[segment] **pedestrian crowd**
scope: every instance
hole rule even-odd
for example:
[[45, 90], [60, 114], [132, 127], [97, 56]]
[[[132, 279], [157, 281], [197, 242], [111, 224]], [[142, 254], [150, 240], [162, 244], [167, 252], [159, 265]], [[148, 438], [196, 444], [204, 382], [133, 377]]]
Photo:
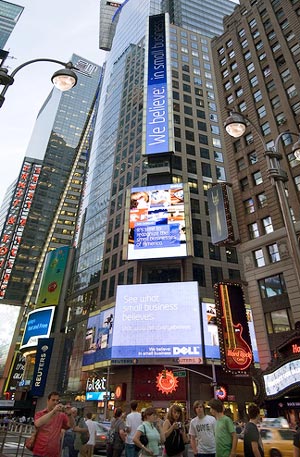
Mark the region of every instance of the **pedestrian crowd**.
[[[138, 401], [130, 401], [130, 411], [127, 415], [118, 407], [114, 409], [114, 415], [107, 433], [106, 452], [107, 457], [120, 457], [124, 451], [126, 457], [188, 457], [188, 447], [189, 445], [195, 457], [235, 457], [238, 439], [243, 435], [244, 457], [265, 457], [262, 442], [257, 425], [260, 420], [260, 410], [258, 406], [253, 404], [248, 406], [248, 420], [246, 424], [242, 422], [233, 422], [233, 418], [230, 410], [225, 410], [221, 400], [213, 398], [207, 403], [201, 400], [195, 401], [193, 405], [194, 417], [190, 420], [184, 417], [184, 412], [181, 406], [175, 403], [170, 407], [165, 417], [161, 417], [153, 407], [145, 408], [138, 412]], [[61, 404], [58, 392], [51, 392], [48, 396], [46, 408], [36, 413], [34, 418], [35, 434], [32, 438], [33, 443], [32, 447], [33, 457], [93, 457], [96, 435], [96, 424], [90, 412], [86, 413], [86, 418], [79, 414], [77, 408]], [[300, 457], [300, 430], [295, 434], [294, 445], [294, 457]]]

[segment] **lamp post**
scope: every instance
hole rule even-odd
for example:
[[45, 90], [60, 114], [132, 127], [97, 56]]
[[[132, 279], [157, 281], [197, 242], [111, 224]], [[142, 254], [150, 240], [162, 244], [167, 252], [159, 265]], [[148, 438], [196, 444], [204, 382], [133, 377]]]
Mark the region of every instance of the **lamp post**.
[[24, 67], [32, 64], [38, 62], [50, 62], [58, 64], [63, 66], [66, 68], [56, 71], [51, 78], [52, 83], [61, 91], [66, 91], [70, 89], [76, 85], [77, 81], [77, 77], [76, 73], [72, 70], [76, 68], [74, 66], [71, 61], [66, 63], [55, 59], [43, 58], [38, 58], [26, 62], [17, 67], [11, 74], [8, 74], [8, 69], [0, 67], [0, 86], [4, 86], [0, 94], [0, 109], [5, 101], [5, 95], [8, 89], [14, 82], [14, 78], [17, 72]]
[[292, 150], [296, 159], [300, 160], [300, 134], [288, 131], [280, 133], [277, 137], [272, 148], [267, 147], [261, 134], [256, 125], [252, 123], [249, 119], [238, 112], [231, 112], [224, 124], [225, 129], [229, 135], [235, 138], [238, 138], [244, 135], [247, 125], [249, 124], [253, 127], [262, 143], [267, 164], [267, 173], [271, 183], [276, 189], [289, 244], [290, 254], [293, 259], [299, 289], [300, 287], [300, 253], [299, 244], [293, 221], [291, 215], [284, 182], [288, 181], [287, 173], [280, 167], [280, 160], [282, 159], [282, 155], [279, 151], [279, 142], [283, 136], [289, 134], [298, 137], [298, 141], [293, 145]]

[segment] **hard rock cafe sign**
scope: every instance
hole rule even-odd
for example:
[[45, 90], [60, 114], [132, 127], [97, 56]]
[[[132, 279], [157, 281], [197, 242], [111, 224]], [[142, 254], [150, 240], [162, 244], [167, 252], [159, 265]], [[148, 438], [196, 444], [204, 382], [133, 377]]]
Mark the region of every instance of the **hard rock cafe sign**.
[[176, 390], [178, 386], [178, 382], [177, 377], [175, 377], [172, 371], [164, 370], [158, 374], [156, 378], [156, 386], [159, 391], [165, 394], [169, 394], [175, 391], [177, 391]]

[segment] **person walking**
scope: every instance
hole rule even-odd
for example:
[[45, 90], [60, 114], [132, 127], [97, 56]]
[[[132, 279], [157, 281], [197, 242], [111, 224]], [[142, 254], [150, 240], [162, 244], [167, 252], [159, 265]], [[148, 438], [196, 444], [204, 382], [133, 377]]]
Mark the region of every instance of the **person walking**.
[[[74, 450], [75, 435], [76, 437], [73, 427], [65, 431], [63, 439], [62, 450], [62, 456], [65, 457], [77, 457], [78, 455], [78, 450]], [[75, 419], [77, 415], [77, 408], [73, 407], [71, 409], [71, 415], [72, 415], [74, 419], [74, 423], [75, 423]]]
[[170, 408], [166, 419], [163, 424], [163, 430], [165, 437], [165, 442], [164, 453], [169, 457], [178, 456], [182, 457], [185, 450], [185, 445], [188, 441], [184, 425], [182, 408], [178, 404], [173, 404]]
[[127, 434], [125, 444], [125, 457], [137, 457], [139, 451], [137, 449], [133, 442], [133, 438], [138, 427], [142, 422], [141, 413], [137, 412], [138, 402], [133, 399], [130, 404], [131, 412], [127, 415], [126, 420], [126, 432]]
[[86, 445], [86, 457], [93, 457], [95, 444], [97, 427], [96, 423], [92, 420], [92, 414], [91, 412], [87, 412], [86, 417], [87, 417], [86, 424], [88, 428], [89, 434], [89, 439]]
[[262, 440], [258, 429], [257, 425], [260, 421], [260, 410], [258, 406], [254, 404], [250, 404], [248, 408], [249, 421], [246, 425], [244, 433], [244, 457], [264, 457], [264, 453]]
[[46, 408], [36, 413], [34, 419], [34, 424], [37, 430], [37, 433], [33, 449], [33, 457], [60, 457], [61, 451], [61, 434], [62, 430], [68, 430], [74, 426], [74, 418], [71, 413], [71, 407], [69, 406], [64, 407], [60, 402], [59, 392], [54, 391], [48, 394]]
[[216, 457], [235, 457], [236, 453], [237, 441], [237, 436], [233, 422], [229, 417], [224, 414], [223, 403], [218, 399], [213, 398], [209, 401], [208, 405], [211, 409], [211, 413], [216, 419], [215, 433], [216, 447]]
[[113, 442], [107, 444], [107, 457], [120, 457], [123, 451], [125, 444], [126, 435], [125, 428], [126, 428], [125, 423], [122, 418], [123, 413], [121, 408], [116, 408], [114, 413], [114, 417], [111, 422], [111, 427], [110, 431], [113, 432], [114, 436]]
[[[159, 431], [156, 427], [154, 423], [157, 418], [156, 410], [150, 406], [144, 411], [143, 416], [143, 422], [138, 428], [133, 438], [133, 442], [141, 449], [141, 456], [158, 456], [160, 452], [160, 443], [164, 443], [165, 439], [164, 433], [162, 427], [158, 425]], [[142, 435], [146, 436], [148, 442], [144, 445], [141, 440], [142, 440]]]
[[216, 451], [215, 431], [216, 423], [216, 419], [212, 416], [206, 414], [205, 409], [205, 402], [201, 400], [194, 401], [193, 407], [194, 413], [197, 415], [190, 422], [189, 432], [191, 443], [191, 447], [193, 451], [195, 457], [215, 457]]

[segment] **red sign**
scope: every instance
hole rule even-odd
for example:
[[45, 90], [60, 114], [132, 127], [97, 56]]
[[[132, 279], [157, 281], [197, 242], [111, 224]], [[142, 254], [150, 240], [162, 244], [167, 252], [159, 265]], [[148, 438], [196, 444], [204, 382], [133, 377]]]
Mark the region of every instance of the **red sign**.
[[168, 394], [173, 393], [171, 392], [177, 391], [176, 390], [178, 386], [178, 382], [177, 377], [175, 377], [172, 371], [164, 370], [158, 374], [156, 378], [156, 385], [157, 389], [163, 393]]
[[244, 372], [249, 368], [253, 360], [253, 356], [252, 352], [243, 293], [242, 288], [239, 284], [221, 282], [215, 285], [216, 309], [220, 343], [221, 360], [225, 370], [236, 374]]

